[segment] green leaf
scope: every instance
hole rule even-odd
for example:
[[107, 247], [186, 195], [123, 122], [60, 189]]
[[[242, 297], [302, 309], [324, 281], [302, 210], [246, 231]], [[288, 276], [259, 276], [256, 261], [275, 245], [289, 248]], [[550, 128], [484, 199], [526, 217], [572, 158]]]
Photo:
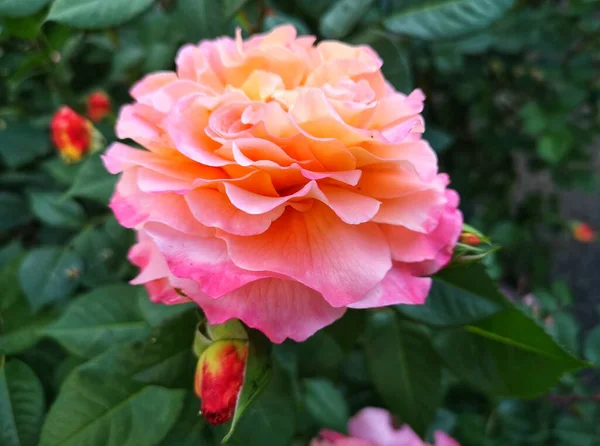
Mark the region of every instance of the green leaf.
[[258, 331], [253, 330], [248, 332], [249, 340], [249, 349], [243, 385], [239, 395], [234, 414], [228, 431], [221, 441], [221, 443], [225, 443], [233, 436], [236, 431], [244, 413], [248, 410], [255, 399], [259, 397], [271, 379], [270, 348], [270, 343], [267, 338]]
[[600, 430], [596, 421], [583, 420], [579, 417], [568, 415], [559, 417], [553, 430], [554, 438], [553, 444], [560, 446], [597, 446], [600, 442]]
[[349, 34], [370, 7], [374, 0], [337, 0], [324, 14], [321, 19], [319, 29], [321, 34], [328, 39], [339, 39], [344, 37]]
[[344, 353], [341, 347], [330, 333], [332, 329], [326, 331], [319, 331], [302, 343], [294, 344], [297, 349], [298, 353], [300, 372], [300, 376], [319, 376], [328, 375], [333, 372], [343, 359]]
[[207, 422], [199, 412], [200, 404], [199, 400], [192, 392], [188, 392], [179, 418], [170, 431], [160, 444], [160, 446], [204, 446], [215, 445], [216, 441], [212, 438], [212, 434]]
[[15, 168], [25, 165], [48, 152], [50, 148], [48, 134], [44, 131], [25, 123], [9, 122], [5, 129], [0, 131], [0, 157], [8, 167]]
[[81, 372], [95, 371], [116, 376], [112, 379], [118, 380], [124, 377], [140, 383], [160, 385], [164, 387], [188, 387], [193, 380], [196, 361], [192, 352], [192, 340], [198, 319], [193, 312], [188, 312], [170, 320], [162, 326], [152, 331], [142, 340], [126, 344], [116, 343], [110, 348], [87, 362], [80, 367]]
[[593, 363], [598, 367], [600, 367], [600, 326], [597, 326], [589, 332], [586, 338], [584, 345], [584, 353], [586, 358]]
[[21, 17], [30, 15], [35, 13], [51, 0], [0, 0], [0, 16], [13, 17]]
[[530, 135], [535, 136], [544, 131], [549, 123], [549, 120], [545, 111], [537, 102], [529, 101], [521, 108], [520, 115], [523, 120], [523, 125], [524, 131]]
[[407, 6], [396, 11], [384, 21], [384, 25], [387, 30], [398, 33], [429, 40], [458, 36], [487, 26], [506, 12], [513, 4], [515, 0], [432, 0], [412, 3]]
[[123, 24], [141, 13], [145, 10], [150, 7], [154, 0], [129, 0], [124, 2], [120, 0], [79, 0], [75, 2], [71, 0], [55, 0], [50, 9], [47, 20], [54, 21], [70, 25], [74, 27], [94, 29], [112, 27]]
[[313, 19], [320, 19], [327, 10], [337, 1], [335, 0], [295, 0], [293, 3], [305, 14], [309, 17]]
[[481, 265], [472, 264], [470, 265], [447, 268], [434, 277], [433, 285], [424, 305], [398, 305], [394, 307], [402, 314], [414, 320], [430, 325], [439, 327], [456, 326], [479, 321], [506, 308], [510, 304], [498, 290]]
[[274, 367], [273, 375], [265, 389], [262, 393], [248, 408], [237, 424], [235, 431], [227, 443], [237, 446], [278, 446], [290, 444], [294, 431], [294, 410], [290, 402], [292, 398], [287, 384], [283, 377], [283, 373], [278, 367]]
[[34, 312], [46, 305], [67, 297], [77, 286], [79, 282], [79, 275], [83, 267], [82, 260], [75, 252], [57, 247], [44, 247], [31, 250], [26, 256], [21, 265], [19, 273], [20, 284]]
[[78, 171], [72, 186], [67, 192], [68, 197], [87, 198], [106, 205], [114, 190], [117, 180], [117, 176], [109, 173], [103, 165], [99, 155], [92, 155], [86, 159], [81, 167]]
[[13, 18], [8, 17], [4, 19], [5, 31], [8, 36], [10, 36], [25, 40], [30, 40], [34, 39], [39, 35], [44, 18], [44, 14], [37, 14], [23, 17]]
[[[334, 356], [339, 355], [340, 348], [345, 352], [351, 351], [357, 340], [364, 330], [366, 312], [360, 310], [348, 309], [341, 318], [325, 328], [323, 332], [334, 341], [325, 341], [331, 343], [331, 351]], [[308, 360], [313, 361], [316, 355], [312, 355]], [[310, 351], [305, 351], [306, 354], [310, 355]], [[337, 360], [332, 364], [337, 365]], [[316, 342], [312, 344], [316, 347]]]
[[224, 4], [224, 13], [226, 18], [231, 18], [249, 1], [247, 0], [223, 0]]
[[341, 391], [333, 385], [331, 381], [323, 379], [307, 379], [303, 381], [304, 389], [304, 403], [308, 412], [320, 426], [341, 432], [345, 432], [349, 416], [349, 409], [347, 404]]
[[82, 166], [82, 163], [75, 163], [71, 164], [65, 163], [60, 157], [55, 157], [42, 163], [42, 169], [49, 173], [50, 175], [60, 183], [66, 185], [71, 185], [75, 179]]
[[482, 321], [462, 328], [439, 333], [435, 343], [438, 352], [452, 370], [462, 379], [490, 393], [504, 396], [527, 397], [534, 397], [543, 393], [556, 383], [563, 374], [586, 366], [587, 364], [571, 355], [561, 347], [532, 319], [515, 308], [509, 308]]
[[18, 278], [18, 274], [22, 259], [22, 252], [16, 252], [13, 257], [9, 257], [0, 268], [0, 289], [2, 289], [2, 299], [0, 299], [0, 314], [4, 314], [3, 312], [13, 306], [19, 304], [19, 302], [23, 301], [23, 295]]
[[364, 344], [368, 367], [375, 387], [379, 395], [388, 408], [411, 426], [421, 437], [433, 419], [441, 400], [441, 366], [439, 358], [425, 333], [409, 324], [400, 324], [394, 312], [387, 310], [372, 312], [368, 318]]
[[123, 275], [129, 271], [129, 265], [126, 260], [127, 252], [133, 241], [133, 234], [130, 230], [120, 227], [116, 231], [112, 230], [114, 220], [110, 219], [106, 224], [100, 226], [86, 229], [79, 233], [73, 240], [74, 249], [81, 257], [85, 265], [81, 279], [84, 284], [90, 287], [94, 287], [113, 283], [121, 279]]
[[0, 231], [5, 231], [24, 224], [28, 223], [31, 218], [31, 214], [26, 200], [20, 194], [5, 192], [0, 192]]
[[141, 287], [138, 287], [139, 304], [139, 309], [145, 320], [153, 327], [159, 326], [164, 323], [164, 322], [177, 317], [182, 314], [198, 308], [195, 303], [188, 303], [172, 305], [168, 305], [161, 303], [156, 303], [151, 301], [145, 288]]
[[0, 318], [2, 322], [2, 329], [0, 332], [0, 354], [12, 355], [26, 350], [35, 345], [44, 335], [44, 330], [56, 317], [56, 311], [43, 311], [34, 315], [24, 298], [0, 313]]
[[549, 331], [559, 343], [566, 347], [572, 353], [576, 354], [580, 351], [578, 338], [579, 332], [579, 326], [577, 321], [572, 314], [562, 311], [560, 311], [553, 314], [549, 328]]
[[59, 320], [46, 329], [46, 334], [57, 340], [61, 345], [74, 354], [84, 357], [90, 357], [99, 354], [118, 343], [134, 341], [144, 337], [150, 332], [150, 327], [143, 319], [138, 308], [137, 292], [136, 288], [128, 285], [113, 285], [95, 289], [79, 297], [71, 303]]
[[568, 153], [574, 145], [574, 139], [570, 132], [564, 129], [560, 129], [547, 133], [540, 137], [536, 147], [538, 156], [545, 161], [551, 164], [556, 164], [562, 160]]
[[70, 228], [79, 228], [85, 221], [85, 213], [80, 204], [73, 200], [67, 198], [63, 198], [61, 194], [56, 192], [34, 192], [30, 194], [31, 207], [33, 214], [45, 223], [51, 226]]
[[196, 41], [204, 39], [214, 38], [220, 36], [226, 32], [225, 15], [224, 6], [223, 2], [211, 0], [178, 0], [176, 6], [176, 12], [178, 25], [184, 30], [187, 41]]
[[13, 359], [5, 365], [3, 356], [0, 360], [0, 445], [5, 446], [37, 446], [39, 435], [44, 416], [44, 392], [41, 383], [31, 368], [24, 363]]
[[[13, 240], [0, 248], [0, 278], [4, 272], [3, 268], [8, 264], [15, 261], [15, 259], [19, 258], [24, 254], [24, 250], [22, 245], [19, 240]], [[15, 267], [14, 270], [18, 272], [18, 267]], [[6, 287], [2, 288], [6, 293]], [[3, 307], [0, 303], [0, 311]]]
[[450, 134], [440, 129], [433, 126], [428, 125], [424, 135], [424, 139], [427, 140], [435, 151], [438, 154], [446, 150], [454, 141], [454, 137]]
[[104, 374], [86, 373], [74, 371], [63, 385], [59, 394], [48, 415], [42, 430], [40, 446], [130, 446], [158, 444], [171, 428], [177, 419], [183, 405], [185, 390], [173, 390], [131, 382], [125, 379], [115, 380], [108, 379]]

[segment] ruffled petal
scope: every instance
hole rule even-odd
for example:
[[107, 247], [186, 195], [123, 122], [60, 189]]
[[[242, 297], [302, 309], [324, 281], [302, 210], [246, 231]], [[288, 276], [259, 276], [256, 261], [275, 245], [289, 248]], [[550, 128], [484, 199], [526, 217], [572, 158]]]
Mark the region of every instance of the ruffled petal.
[[427, 278], [414, 276], [408, 268], [400, 264], [397, 264], [390, 269], [383, 280], [378, 284], [360, 300], [348, 305], [351, 308], [372, 308], [399, 304], [420, 305], [425, 302], [431, 286], [431, 279]]
[[210, 323], [215, 324], [222, 323], [230, 319], [237, 318], [249, 326], [261, 330], [272, 342], [280, 343], [289, 338], [299, 342], [303, 341], [320, 329], [332, 323], [343, 315], [345, 308], [333, 308], [325, 301], [319, 293], [297, 282], [278, 279], [261, 279], [248, 284], [228, 294], [217, 299], [210, 299], [199, 296], [190, 295], [202, 308]]
[[262, 234], [246, 237], [224, 234], [219, 235], [227, 242], [229, 253], [233, 262], [241, 268], [252, 271], [262, 271], [266, 270], [285, 275], [321, 293], [326, 301], [333, 306], [340, 307], [358, 300], [384, 278], [391, 266], [390, 250], [383, 235], [377, 226], [370, 223], [359, 225], [346, 225], [335, 214], [322, 204], [315, 203], [310, 210], [303, 212], [290, 208]]
[[219, 238], [207, 236], [194, 236], [177, 231], [168, 226], [157, 223], [147, 223], [144, 227], [145, 232], [150, 236], [165, 259], [171, 273], [175, 276], [197, 282], [200, 290], [213, 298], [221, 297], [229, 292], [258, 279], [275, 276], [270, 272], [248, 271], [235, 265], [228, 257], [226, 244]]

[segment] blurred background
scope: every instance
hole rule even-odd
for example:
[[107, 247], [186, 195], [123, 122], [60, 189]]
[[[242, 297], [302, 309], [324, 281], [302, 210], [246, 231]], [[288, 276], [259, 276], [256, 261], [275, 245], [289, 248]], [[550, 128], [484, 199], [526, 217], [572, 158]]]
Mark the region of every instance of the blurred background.
[[[489, 273], [500, 282], [502, 290], [546, 326], [568, 349], [600, 365], [599, 297], [600, 281], [600, 197], [598, 193], [600, 128], [600, 2], [593, 0], [300, 0], [106, 0], [101, 13], [90, 13], [95, 2], [64, 0], [0, 0], [0, 260], [2, 289], [12, 290], [10, 280], [18, 280], [34, 310], [9, 323], [10, 295], [0, 297], [5, 332], [19, 335], [0, 339], [0, 348], [7, 354], [21, 354], [34, 363], [53, 362], [43, 354], [53, 348], [31, 349], [39, 340], [36, 330], [54, 317], [42, 308], [69, 295], [80, 286], [92, 288], [131, 276], [132, 269], [124, 260], [132, 236], [106, 217], [106, 204], [114, 183], [93, 154], [76, 163], [65, 163], [57, 153], [48, 128], [54, 114], [65, 104], [85, 117], [92, 93], [102, 92], [109, 100], [109, 111], [93, 124], [106, 144], [115, 139], [113, 125], [119, 106], [129, 101], [128, 89], [147, 72], [172, 69], [176, 52], [182, 44], [234, 33], [238, 26], [245, 36], [291, 22], [300, 33], [372, 46], [384, 61], [383, 72], [397, 90], [407, 93], [418, 87], [426, 94], [426, 137], [439, 156], [441, 170], [450, 174], [453, 188], [459, 191], [466, 222], [490, 236], [501, 249], [483, 259]], [[495, 401], [491, 410], [482, 396], [470, 388], [458, 388], [438, 423], [442, 426], [452, 424], [463, 445], [490, 444], [490, 436], [500, 445], [600, 445], [598, 376], [590, 372], [568, 376], [560, 383], [560, 394], [529, 402]], [[69, 272], [48, 285], [52, 270]]]

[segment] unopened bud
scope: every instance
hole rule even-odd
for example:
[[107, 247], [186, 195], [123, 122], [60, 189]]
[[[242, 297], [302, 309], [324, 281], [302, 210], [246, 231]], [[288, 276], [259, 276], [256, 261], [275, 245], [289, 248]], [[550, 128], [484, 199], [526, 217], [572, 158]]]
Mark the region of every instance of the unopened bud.
[[476, 246], [480, 245], [482, 241], [481, 241], [480, 237], [475, 234], [466, 232], [462, 232], [460, 236], [460, 243], [461, 243], [472, 246]]
[[588, 223], [582, 222], [574, 222], [571, 226], [572, 234], [575, 239], [581, 242], [585, 243], [589, 243], [595, 241], [596, 235], [594, 231]]
[[68, 162], [74, 162], [79, 161], [92, 145], [93, 125], [87, 120], [67, 106], [63, 106], [53, 116], [50, 126], [52, 139], [58, 150], [62, 158]]
[[238, 398], [243, 385], [248, 354], [248, 340], [231, 339], [213, 342], [203, 352], [198, 361], [195, 379], [195, 392], [201, 400], [201, 414], [212, 424], [223, 424], [232, 418], [235, 411]]
[[110, 99], [106, 93], [99, 91], [93, 93], [88, 97], [87, 102], [87, 114], [91, 120], [95, 122], [99, 121], [111, 112], [111, 104]]

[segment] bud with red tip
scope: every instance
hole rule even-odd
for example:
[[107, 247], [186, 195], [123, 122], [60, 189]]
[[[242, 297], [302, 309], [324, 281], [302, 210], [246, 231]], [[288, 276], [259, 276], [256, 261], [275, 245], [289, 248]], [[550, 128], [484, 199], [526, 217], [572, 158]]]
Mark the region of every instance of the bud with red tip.
[[201, 400], [201, 411], [206, 420], [212, 424], [221, 424], [230, 420], [233, 416], [241, 389], [243, 384], [248, 353], [248, 341], [240, 340], [223, 340], [214, 342], [201, 354], [197, 367], [195, 381], [195, 391]]
[[455, 248], [453, 258], [453, 262], [464, 263], [478, 261], [495, 251], [497, 248], [492, 245], [488, 237], [476, 229], [469, 225], [463, 223], [463, 229], [460, 235], [458, 243]]
[[110, 99], [106, 93], [98, 91], [89, 95], [87, 102], [87, 114], [92, 121], [96, 122], [101, 120], [111, 112], [111, 104]]
[[481, 238], [477, 235], [472, 233], [464, 232], [460, 235], [459, 241], [464, 244], [472, 246], [477, 246], [481, 244]]
[[62, 106], [54, 115], [51, 121], [50, 127], [53, 141], [61, 155], [66, 161], [71, 162], [79, 161], [90, 148], [92, 143], [92, 139], [93, 127], [91, 123], [73, 110], [66, 106]]
[[596, 238], [596, 234], [590, 225], [584, 222], [573, 222], [571, 225], [571, 229], [573, 237], [577, 240], [584, 243], [588, 243], [593, 242]]
[[216, 325], [201, 325], [196, 334], [194, 349], [199, 358], [197, 365], [194, 385], [197, 396], [201, 399], [201, 414], [212, 424], [222, 424], [232, 419], [245, 378], [249, 347], [248, 336], [242, 324], [235, 319], [222, 324]]

